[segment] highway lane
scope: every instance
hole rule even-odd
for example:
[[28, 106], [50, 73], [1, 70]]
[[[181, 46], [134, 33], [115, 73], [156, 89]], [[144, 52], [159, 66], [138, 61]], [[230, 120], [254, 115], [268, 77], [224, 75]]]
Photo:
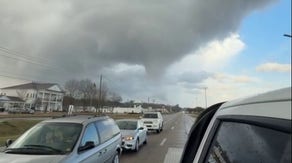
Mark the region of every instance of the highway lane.
[[164, 116], [164, 130], [160, 134], [154, 133], [149, 133], [148, 138], [148, 145], [143, 145], [137, 153], [129, 151], [124, 151], [121, 157], [120, 163], [125, 163], [164, 163], [162, 162], [169, 163], [177, 163], [181, 156], [182, 151], [186, 142], [189, 131], [195, 119], [187, 115], [180, 112], [175, 114], [167, 115]]

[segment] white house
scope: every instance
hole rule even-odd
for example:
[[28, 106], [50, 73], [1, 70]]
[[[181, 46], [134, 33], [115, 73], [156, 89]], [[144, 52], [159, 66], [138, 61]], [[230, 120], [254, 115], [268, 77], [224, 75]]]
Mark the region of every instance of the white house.
[[1, 94], [9, 96], [12, 96], [17, 97], [25, 101], [25, 107], [28, 108], [35, 108], [36, 110], [45, 111], [63, 111], [62, 107], [64, 92], [62, 88], [57, 84], [53, 83], [36, 83], [32, 82], [32, 83], [23, 84], [14, 86], [6, 87], [1, 89]]
[[132, 107], [128, 108], [129, 107], [117, 107], [113, 108], [113, 113], [141, 113], [143, 112], [143, 108], [140, 106], [136, 107], [135, 105], [132, 109]]
[[10, 96], [0, 95], [0, 108], [5, 108], [5, 110], [8, 110], [12, 108], [24, 108], [25, 102], [21, 99], [17, 97]]

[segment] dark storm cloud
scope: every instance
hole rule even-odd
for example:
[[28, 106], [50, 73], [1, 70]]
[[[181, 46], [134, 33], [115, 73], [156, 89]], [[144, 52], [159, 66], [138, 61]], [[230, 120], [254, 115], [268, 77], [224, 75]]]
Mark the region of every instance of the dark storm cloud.
[[[236, 32], [242, 20], [248, 14], [269, 4], [273, 0], [222, 0], [218, 1], [210, 0], [180, 0], [174, 1], [162, 0], [136, 1], [122, 0], [118, 1], [110, 0], [93, 0], [89, 1], [73, 0], [54, 1], [40, 0], [32, 0], [23, 2], [7, 0], [0, 2], [0, 45], [35, 56], [39, 56], [47, 59], [49, 64], [57, 67], [58, 73], [52, 71], [51, 73], [40, 69], [34, 73], [45, 74], [50, 74], [43, 77], [54, 76], [60, 79], [81, 76], [90, 76], [98, 71], [103, 67], [118, 63], [139, 64], [145, 66], [147, 74], [154, 76], [160, 76], [168, 66], [190, 52], [209, 41], [216, 38], [221, 39], [225, 37], [232, 32]], [[31, 70], [20, 69], [19, 71], [26, 73]]]
[[[125, 98], [129, 97], [144, 101], [149, 97], [155, 99], [174, 103], [184, 90], [191, 93], [201, 91], [197, 89], [203, 81], [213, 75], [207, 72], [184, 72], [171, 75], [164, 72], [170, 65], [214, 39], [222, 39], [237, 31], [243, 19], [249, 14], [266, 6], [275, 0], [179, 0], [172, 1], [166, 0], [147, 0], [143, 1], [115, 0], [28, 0], [24, 1], [12, 0], [0, 0], [0, 46], [16, 51], [18, 56], [13, 56], [19, 59], [11, 59], [2, 55], [6, 52], [0, 51], [0, 61], [1, 75], [5, 74], [34, 81], [57, 82], [62, 84], [69, 79], [89, 78], [97, 82], [99, 74], [104, 74], [104, 81], [109, 85], [111, 90], [121, 94]], [[30, 62], [20, 60], [21, 56], [27, 57]]]

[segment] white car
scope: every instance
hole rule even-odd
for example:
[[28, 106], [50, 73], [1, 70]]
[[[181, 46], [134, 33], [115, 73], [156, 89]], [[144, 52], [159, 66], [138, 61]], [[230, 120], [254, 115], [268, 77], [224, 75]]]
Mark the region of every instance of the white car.
[[198, 118], [190, 131], [189, 138], [185, 147], [181, 160], [182, 163], [202, 163], [208, 162], [212, 163], [235, 162], [239, 163], [256, 162], [282, 162], [291, 162], [291, 87], [254, 96], [249, 98], [241, 99], [224, 103], [215, 104], [204, 111]]
[[134, 150], [136, 153], [139, 149], [139, 146], [143, 144], [147, 144], [147, 128], [145, 127], [144, 126], [142, 121], [141, 120], [133, 119], [125, 119], [121, 120], [117, 120], [116, 122], [119, 127], [121, 131], [122, 137], [122, 148], [126, 150]]
[[163, 129], [163, 118], [160, 112], [148, 112], [144, 113], [141, 120], [142, 120], [144, 124], [147, 128], [150, 132], [150, 130], [154, 130], [158, 133], [162, 131]]

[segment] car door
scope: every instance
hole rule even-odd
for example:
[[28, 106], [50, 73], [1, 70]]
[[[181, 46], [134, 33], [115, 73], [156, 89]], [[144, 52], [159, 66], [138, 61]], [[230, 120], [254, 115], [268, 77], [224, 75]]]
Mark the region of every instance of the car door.
[[112, 162], [112, 160], [115, 155], [117, 151], [117, 148], [120, 146], [121, 142], [121, 137], [119, 137], [120, 133], [120, 131], [118, 127], [112, 119], [105, 119], [107, 120], [102, 120], [97, 122], [96, 124], [100, 138], [101, 142], [101, 146], [103, 147], [102, 152], [104, 158], [104, 162], [108, 163]]
[[[137, 127], [139, 135], [140, 141], [140, 143], [143, 143], [145, 141], [147, 132], [147, 128], [144, 126], [142, 121], [138, 120]], [[143, 127], [143, 130], [139, 130], [139, 128], [140, 128]]]
[[[95, 126], [93, 123], [91, 123], [87, 125], [87, 126], [82, 137], [81, 142], [78, 149], [78, 153], [77, 162], [84, 163], [89, 163], [104, 162], [105, 159], [103, 154], [102, 156], [102, 152], [103, 148], [100, 144], [100, 140]], [[94, 146], [87, 149], [81, 149], [85, 147], [88, 142], [93, 142], [93, 144]]]

